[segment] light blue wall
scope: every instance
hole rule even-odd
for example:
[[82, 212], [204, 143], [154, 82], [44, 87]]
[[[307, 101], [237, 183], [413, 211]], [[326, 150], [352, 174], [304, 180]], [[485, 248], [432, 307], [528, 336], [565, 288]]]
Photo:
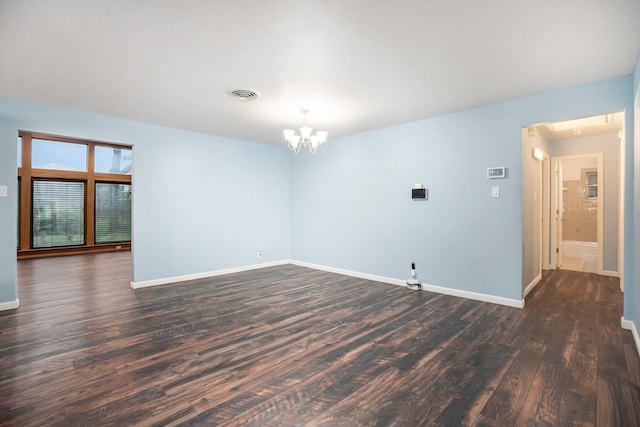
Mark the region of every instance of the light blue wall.
[[[290, 153], [285, 148], [221, 138], [4, 98], [0, 98], [0, 184], [9, 185], [9, 197], [0, 199], [0, 221], [3, 225], [0, 237], [0, 303], [16, 300], [16, 181], [17, 133], [18, 129], [134, 145], [133, 193], [133, 250], [134, 262], [133, 281], [143, 281], [238, 267], [290, 258], [289, 216], [290, 178]], [[264, 257], [257, 259], [257, 249], [263, 249]]]
[[[147, 143], [138, 143], [134, 146], [133, 245], [135, 281], [141, 281], [178, 276], [286, 259], [290, 258], [289, 213], [290, 154], [285, 147], [225, 140], [209, 136], [163, 129], [151, 136]], [[258, 260], [257, 253], [260, 248], [264, 256]]]
[[0, 303], [15, 302], [17, 298], [16, 279], [16, 245], [17, 225], [16, 221], [17, 205], [16, 191], [17, 187], [16, 169], [17, 161], [17, 133], [15, 129], [11, 130], [11, 118], [6, 117], [4, 113], [0, 113], [0, 185], [8, 186], [8, 197], [0, 197]]
[[[0, 183], [10, 185], [10, 197], [0, 200], [0, 220], [4, 225], [0, 241], [0, 302], [16, 300], [15, 273], [15, 186], [16, 132], [21, 129], [130, 144], [134, 146], [134, 281], [145, 281], [290, 258], [317, 264], [399, 279], [408, 277], [410, 263], [416, 261], [420, 277], [425, 283], [519, 300], [522, 296], [522, 188], [521, 127], [533, 124], [623, 110], [627, 111], [627, 171], [633, 171], [632, 76], [627, 76], [342, 138], [331, 139], [323, 151], [315, 155], [305, 153], [292, 157], [284, 148], [230, 140], [73, 111], [0, 98]], [[628, 174], [625, 213], [628, 233], [633, 233], [633, 173]], [[633, 237], [625, 240], [625, 277], [634, 278]], [[410, 190], [417, 181], [429, 188], [429, 201], [410, 201]], [[486, 168], [492, 166], [508, 167], [508, 179], [487, 180]], [[630, 282], [625, 293], [625, 313], [635, 313], [635, 288]], [[500, 185], [501, 198], [490, 198], [490, 187]], [[256, 249], [264, 249], [265, 257], [257, 261]], [[193, 194], [202, 194], [202, 201], [194, 201]]]
[[[292, 251], [293, 259], [364, 273], [399, 279], [408, 277], [410, 262], [416, 262], [421, 281], [429, 284], [520, 300], [522, 296], [522, 248], [521, 217], [522, 190], [521, 127], [548, 121], [563, 120], [621, 110], [627, 110], [627, 127], [631, 124], [632, 98], [632, 77], [626, 76], [568, 89], [529, 97], [490, 106], [332, 140], [321, 154], [297, 156], [292, 163]], [[429, 200], [424, 202], [410, 201], [410, 190], [417, 181], [429, 188]], [[507, 166], [509, 178], [502, 180], [486, 179], [486, 167]], [[490, 187], [500, 185], [500, 198], [490, 198]], [[628, 200], [632, 201], [632, 184], [627, 187]], [[627, 211], [627, 219], [631, 222], [633, 212]], [[632, 145], [632, 138], [627, 138], [627, 145]]]

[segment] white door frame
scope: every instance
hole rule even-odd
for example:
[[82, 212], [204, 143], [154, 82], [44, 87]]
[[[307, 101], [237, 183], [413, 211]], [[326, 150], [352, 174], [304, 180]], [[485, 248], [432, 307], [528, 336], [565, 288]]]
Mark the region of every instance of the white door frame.
[[550, 261], [550, 218], [551, 220], [550, 211], [550, 159], [548, 154], [543, 151], [543, 159], [541, 162], [541, 176], [542, 180], [541, 193], [541, 234], [542, 238], [541, 245], [541, 265], [543, 270], [548, 270], [551, 268]]
[[625, 166], [625, 135], [624, 118], [622, 129], [619, 134], [619, 170], [618, 201], [618, 275], [620, 282], [620, 290], [624, 293], [624, 245], [625, 237], [624, 233], [625, 227], [625, 177], [626, 173]]

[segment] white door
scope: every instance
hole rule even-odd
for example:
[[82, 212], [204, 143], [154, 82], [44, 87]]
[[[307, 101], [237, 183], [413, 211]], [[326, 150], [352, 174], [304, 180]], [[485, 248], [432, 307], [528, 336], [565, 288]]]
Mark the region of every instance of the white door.
[[555, 166], [555, 189], [556, 196], [555, 211], [556, 233], [555, 237], [556, 257], [556, 268], [560, 268], [563, 263], [563, 254], [562, 247], [563, 235], [562, 233], [564, 217], [563, 186], [563, 170], [562, 161], [556, 161]]
[[536, 169], [534, 199], [534, 221], [537, 225], [537, 231], [534, 242], [537, 249], [534, 259], [534, 267], [535, 273], [541, 277], [543, 266], [542, 262], [543, 258], [542, 242], [543, 228], [542, 218], [543, 184], [542, 174], [543, 172], [542, 161], [538, 161], [537, 168]]

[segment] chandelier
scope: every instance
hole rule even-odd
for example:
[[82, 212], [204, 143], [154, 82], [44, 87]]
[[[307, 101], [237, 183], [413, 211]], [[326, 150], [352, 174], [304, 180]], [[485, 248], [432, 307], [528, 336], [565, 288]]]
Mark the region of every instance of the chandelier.
[[304, 116], [303, 126], [300, 129], [300, 135], [295, 134], [295, 130], [287, 129], [283, 131], [285, 139], [289, 148], [295, 153], [299, 153], [301, 146], [307, 146], [312, 154], [322, 148], [327, 138], [328, 132], [324, 131], [317, 131], [315, 135], [311, 135], [312, 129], [307, 122], [307, 117], [308, 109], [300, 109]]

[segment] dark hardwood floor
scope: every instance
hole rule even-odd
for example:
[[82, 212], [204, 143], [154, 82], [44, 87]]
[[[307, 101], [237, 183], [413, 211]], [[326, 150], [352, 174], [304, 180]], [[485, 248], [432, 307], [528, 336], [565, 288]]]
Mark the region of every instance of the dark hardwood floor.
[[638, 426], [640, 422], [640, 361], [630, 332], [621, 329], [622, 299], [617, 279], [567, 271], [550, 272], [528, 298], [524, 310], [429, 293], [289, 265], [134, 291], [129, 288], [131, 260], [127, 252], [19, 261], [19, 310], [0, 312], [0, 426], [118, 426], [141, 425], [248, 426], [590, 426]]

